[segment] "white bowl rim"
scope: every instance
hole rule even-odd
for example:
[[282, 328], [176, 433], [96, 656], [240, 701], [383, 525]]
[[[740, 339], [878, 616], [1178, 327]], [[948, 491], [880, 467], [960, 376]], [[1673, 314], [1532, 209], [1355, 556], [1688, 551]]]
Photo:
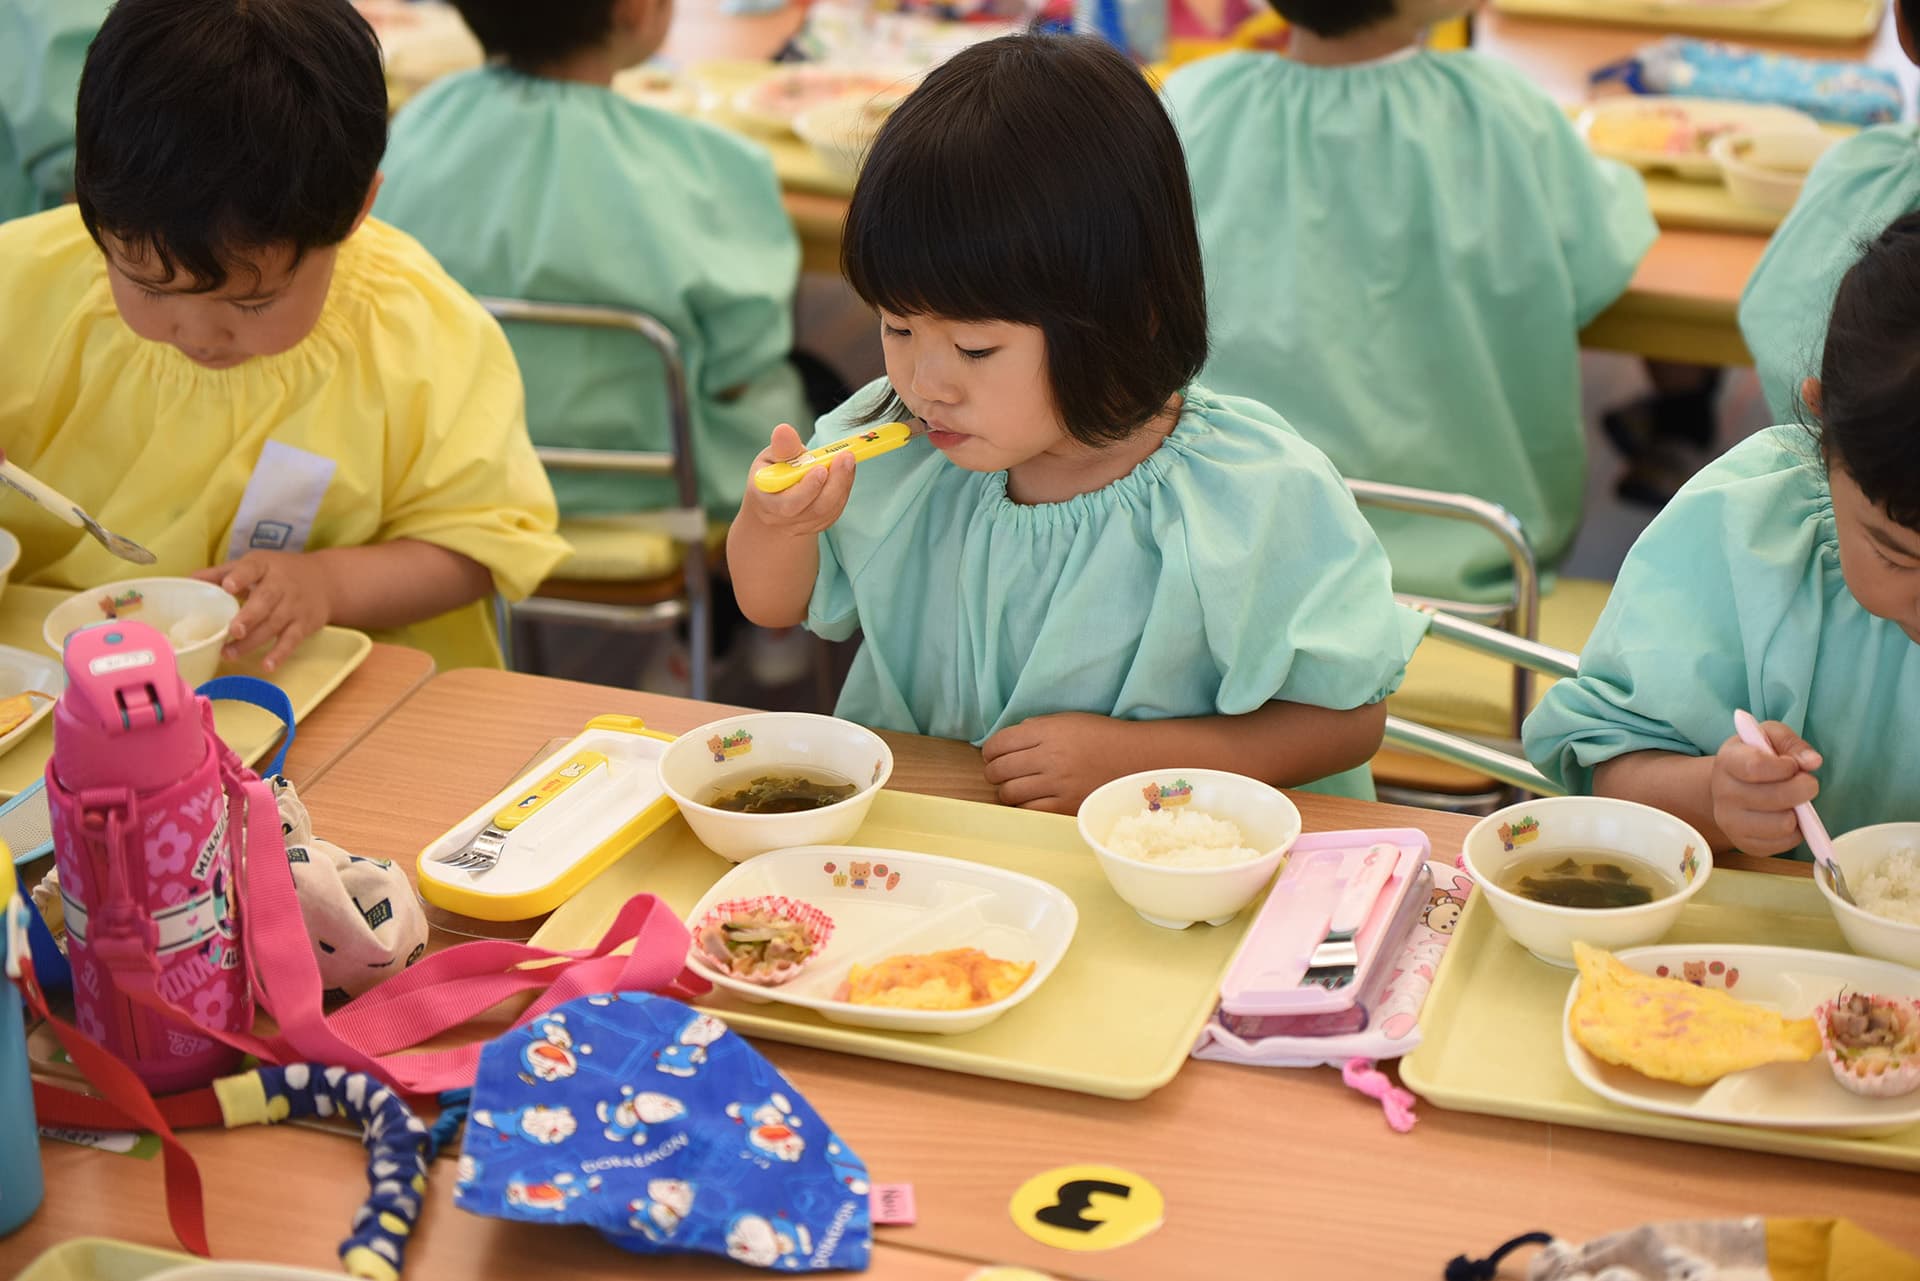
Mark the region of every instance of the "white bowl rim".
[[[1244, 871], [1283, 857], [1304, 832], [1304, 820], [1297, 806], [1282, 790], [1261, 780], [1230, 771], [1198, 768], [1171, 768], [1140, 771], [1110, 780], [1088, 796], [1076, 812], [1076, 822], [1082, 839], [1098, 857], [1112, 860], [1121, 865], [1180, 878], [1214, 876]], [[1264, 852], [1257, 858], [1231, 864], [1201, 867], [1170, 866], [1119, 854], [1108, 849], [1104, 842], [1093, 838], [1086, 823], [1086, 809], [1094, 795], [1108, 788], [1164, 776], [1170, 773], [1191, 777], [1205, 776], [1230, 779], [1252, 784], [1271, 792], [1283, 802], [1292, 815], [1293, 833], [1275, 849]]]
[[[730, 820], [742, 820], [756, 824], [832, 813], [859, 803], [885, 787], [890, 780], [895, 761], [890, 746], [870, 728], [848, 719], [818, 713], [770, 712], [746, 712], [708, 722], [683, 732], [661, 753], [657, 770], [661, 787], [678, 807], [691, 809]], [[810, 810], [771, 814], [724, 810], [695, 801], [685, 796], [667, 780], [665, 762], [675, 746], [723, 725], [734, 725], [752, 718], [818, 721], [850, 726], [870, 736], [884, 756], [884, 765], [878, 777], [843, 800]]]
[[8, 530], [0, 527], [0, 546], [10, 547], [10, 553], [4, 555], [4, 563], [0, 563], [0, 580], [9, 577], [23, 555], [23, 547], [18, 537]]
[[[1843, 913], [1853, 913], [1868, 922], [1920, 937], [1920, 924], [1895, 920], [1841, 899], [1827, 884], [1816, 868], [1812, 879], [1837, 916]], [[1868, 835], [1890, 828], [1911, 828], [1920, 836], [1920, 821], [1896, 821], [1852, 829], [1838, 837], [1835, 841], [1845, 841], [1857, 835]]]
[[1804, 173], [1796, 175], [1774, 173], [1748, 161], [1736, 152], [1736, 147], [1743, 142], [1750, 143], [1760, 138], [1784, 138], [1792, 141], [1813, 143], [1815, 148], [1808, 170], [1834, 145], [1835, 140], [1823, 131], [1815, 131], [1778, 125], [1737, 127], [1717, 135], [1709, 142], [1707, 155], [1724, 170], [1731, 169], [1783, 183], [1803, 183], [1808, 175]]
[[[231, 605], [235, 616], [241, 607], [240, 601], [217, 584], [183, 575], [150, 575], [113, 581], [88, 588], [74, 589], [62, 600], [50, 608], [43, 617], [41, 634], [44, 644], [58, 652], [63, 652], [66, 638], [75, 632], [94, 625], [117, 621], [110, 619], [96, 619], [69, 630], [56, 639], [52, 634], [52, 617], [78, 599], [91, 598], [116, 589], [141, 584], [163, 582], [193, 584], [195, 589], [206, 589], [216, 593]], [[222, 632], [189, 646], [176, 648], [176, 653], [187, 653], [226, 639]]]
[[[1612, 797], [1571, 796], [1540, 799], [1500, 809], [1478, 821], [1461, 842], [1461, 856], [1477, 890], [1486, 890], [1492, 901], [1569, 919], [1586, 919], [1600, 917], [1616, 920], [1643, 914], [1651, 915], [1658, 910], [1685, 903], [1703, 886], [1712, 874], [1714, 860], [1710, 844], [1690, 824], [1666, 811], [1637, 802]], [[1472, 852], [1475, 835], [1496, 821], [1511, 816], [1514, 810], [1557, 808], [1564, 802], [1599, 802], [1611, 806], [1624, 806], [1654, 814], [1678, 824], [1698, 841], [1702, 859], [1700, 873], [1675, 894], [1643, 904], [1616, 908], [1580, 908], [1542, 903], [1503, 889], [1477, 868]], [[1622, 856], [1649, 863], [1630, 852], [1619, 851]]]

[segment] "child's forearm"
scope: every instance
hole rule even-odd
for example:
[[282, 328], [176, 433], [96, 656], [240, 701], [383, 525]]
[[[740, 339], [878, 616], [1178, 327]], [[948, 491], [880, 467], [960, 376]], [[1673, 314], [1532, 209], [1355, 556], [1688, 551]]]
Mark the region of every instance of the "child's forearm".
[[1732, 848], [1732, 842], [1724, 835], [1715, 818], [1712, 794], [1714, 756], [1690, 756], [1672, 752], [1648, 750], [1622, 755], [1597, 766], [1592, 777], [1594, 795], [1634, 801], [1666, 811], [1694, 827], [1709, 843], [1716, 854]]
[[404, 626], [441, 615], [487, 596], [494, 589], [491, 571], [471, 558], [434, 544], [407, 538], [386, 543], [319, 550], [308, 555], [323, 568], [330, 604], [329, 621], [338, 625], [363, 629], [388, 629]]
[[1257, 777], [1276, 786], [1299, 786], [1367, 763], [1380, 748], [1387, 714], [1383, 702], [1350, 709], [1334, 709], [1275, 700], [1248, 714], [1136, 722], [1141, 763], [1134, 766], [1135, 771], [1176, 766], [1225, 770]]
[[804, 624], [819, 568], [818, 534], [796, 534], [764, 525], [744, 509], [730, 527], [727, 545], [728, 570], [741, 611], [751, 623], [773, 630]]

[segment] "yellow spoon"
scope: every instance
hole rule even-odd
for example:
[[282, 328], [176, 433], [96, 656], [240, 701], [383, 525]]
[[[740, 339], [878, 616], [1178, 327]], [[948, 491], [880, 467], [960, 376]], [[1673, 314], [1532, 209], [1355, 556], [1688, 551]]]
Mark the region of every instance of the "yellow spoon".
[[793, 459], [769, 464], [754, 474], [753, 481], [756, 487], [765, 493], [781, 493], [795, 485], [811, 470], [828, 465], [842, 453], [849, 453], [857, 460], [862, 461], [897, 449], [927, 430], [923, 422], [907, 423], [896, 422], [882, 425], [804, 453]]

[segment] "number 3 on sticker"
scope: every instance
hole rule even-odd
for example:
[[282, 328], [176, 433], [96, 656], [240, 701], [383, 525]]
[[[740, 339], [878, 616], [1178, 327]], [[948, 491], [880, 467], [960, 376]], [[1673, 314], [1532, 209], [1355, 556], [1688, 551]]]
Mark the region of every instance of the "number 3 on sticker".
[[1009, 1208], [1012, 1219], [1024, 1233], [1047, 1246], [1077, 1252], [1105, 1251], [1130, 1244], [1158, 1229], [1164, 1218], [1164, 1199], [1156, 1187], [1138, 1174], [1109, 1166], [1071, 1166], [1048, 1171], [1030, 1178], [1013, 1196]]

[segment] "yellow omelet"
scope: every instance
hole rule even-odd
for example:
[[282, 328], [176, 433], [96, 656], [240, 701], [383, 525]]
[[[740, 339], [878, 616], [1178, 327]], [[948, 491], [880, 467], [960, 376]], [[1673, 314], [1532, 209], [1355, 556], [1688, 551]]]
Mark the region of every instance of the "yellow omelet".
[[1703, 1087], [1729, 1074], [1775, 1062], [1799, 1062], [1811, 1059], [1823, 1051], [1814, 1019], [1793, 1019], [1684, 980], [1638, 973], [1604, 950], [1576, 942], [1573, 952], [1580, 971], [1580, 991], [1570, 1012], [1570, 1030], [1575, 1040], [1598, 1059], [1637, 1070], [1650, 1078]]
[[868, 966], [852, 965], [840, 997], [855, 1004], [919, 1010], [963, 1010], [994, 1003], [1015, 991], [1031, 976], [1035, 964], [999, 960], [971, 947], [921, 955], [899, 955]]
[[0, 701], [0, 735], [8, 734], [24, 723], [33, 715], [35, 697], [52, 702], [55, 696], [38, 691], [29, 691]]

